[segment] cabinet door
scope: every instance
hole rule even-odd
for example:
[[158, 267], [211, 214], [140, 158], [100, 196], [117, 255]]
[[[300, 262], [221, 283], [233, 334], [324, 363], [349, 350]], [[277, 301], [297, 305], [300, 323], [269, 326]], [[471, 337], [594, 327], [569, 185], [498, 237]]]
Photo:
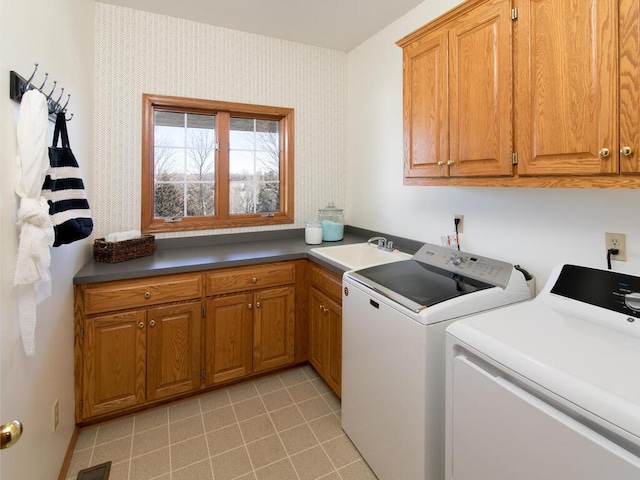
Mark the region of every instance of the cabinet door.
[[83, 402], [82, 417], [86, 418], [116, 411], [143, 403], [145, 399], [145, 390], [146, 314], [144, 310], [96, 317], [85, 321], [83, 384]]
[[309, 290], [309, 360], [312, 365], [320, 375], [324, 376], [326, 361], [326, 341], [324, 314], [327, 302], [325, 296], [312, 286]]
[[448, 31], [437, 31], [423, 37], [409, 45], [403, 50], [404, 146], [404, 177], [441, 177], [447, 172], [444, 166], [449, 158], [448, 53]]
[[494, 0], [477, 7], [453, 22], [450, 31], [449, 61], [450, 65], [450, 153], [449, 176], [491, 176], [512, 175], [512, 124], [511, 9], [509, 0]]
[[282, 287], [263, 290], [255, 293], [254, 328], [254, 359], [253, 366], [255, 372], [266, 370], [294, 363], [294, 337], [295, 287]]
[[[516, 55], [517, 60], [515, 94], [516, 149], [519, 156], [518, 171], [520, 175], [590, 175], [616, 173], [618, 169], [618, 72], [617, 65], [618, 51], [615, 34], [617, 26], [618, 1], [586, 0], [518, 0], [519, 13], [517, 24]], [[599, 152], [603, 147], [610, 150], [609, 156], [601, 156]]]
[[252, 333], [253, 325], [252, 321], [254, 308], [253, 301], [253, 293], [244, 293], [211, 299], [207, 301], [205, 331], [205, 366], [206, 374], [205, 381], [207, 386], [246, 376], [252, 372]]
[[147, 381], [147, 400], [153, 400], [163, 398], [195, 390], [200, 387], [200, 369], [201, 305], [199, 301], [185, 304], [154, 308], [148, 310]]
[[640, 0], [620, 0], [619, 47], [620, 51], [619, 55], [620, 121], [620, 172], [625, 173], [640, 173], [640, 105]]
[[342, 321], [341, 306], [327, 297], [326, 302], [326, 312], [324, 312], [325, 319], [326, 353], [325, 381], [340, 398], [341, 395], [342, 357]]

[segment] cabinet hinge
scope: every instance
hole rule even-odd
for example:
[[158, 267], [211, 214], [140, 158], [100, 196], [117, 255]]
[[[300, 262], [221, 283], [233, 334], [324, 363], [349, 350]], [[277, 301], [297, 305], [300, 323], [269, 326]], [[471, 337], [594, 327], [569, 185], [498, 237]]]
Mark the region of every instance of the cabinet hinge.
[[518, 19], [518, 8], [516, 7], [511, 9], [511, 19], [514, 21]]
[[79, 405], [79, 409], [81, 413], [83, 410], [83, 400], [80, 400]]
[[206, 309], [204, 306], [201, 311], [202, 317], [205, 318], [206, 316]]
[[204, 369], [203, 368], [200, 372], [200, 378], [204, 380], [206, 376], [206, 370]]
[[82, 329], [81, 327], [80, 332], [80, 338], [83, 339], [84, 339], [85, 332], [83, 327]]
[[220, 144], [219, 142], [215, 142], [215, 150], [218, 151], [220, 150]]
[[518, 156], [517, 152], [514, 152], [512, 155], [512, 165], [517, 165], [518, 163]]

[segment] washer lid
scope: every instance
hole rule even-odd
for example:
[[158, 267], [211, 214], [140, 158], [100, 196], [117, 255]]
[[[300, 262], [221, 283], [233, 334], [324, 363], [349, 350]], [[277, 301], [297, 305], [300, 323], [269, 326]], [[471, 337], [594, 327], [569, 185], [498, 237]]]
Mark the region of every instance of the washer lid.
[[559, 396], [630, 433], [640, 439], [640, 320], [620, 313], [544, 292], [532, 302], [519, 304], [477, 315], [454, 323], [447, 328], [447, 333], [506, 367]]
[[425, 308], [466, 294], [493, 287], [493, 285], [449, 271], [413, 260], [405, 260], [375, 266], [347, 273], [348, 276], [417, 313]]

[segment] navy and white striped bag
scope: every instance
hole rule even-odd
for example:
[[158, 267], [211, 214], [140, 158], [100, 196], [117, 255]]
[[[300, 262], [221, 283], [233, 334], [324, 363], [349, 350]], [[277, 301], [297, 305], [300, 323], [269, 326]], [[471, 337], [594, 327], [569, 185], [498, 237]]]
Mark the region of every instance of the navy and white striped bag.
[[[57, 114], [54, 132], [53, 146], [49, 148], [50, 168], [45, 179], [42, 190], [42, 196], [49, 202], [49, 210], [55, 233], [54, 247], [73, 242], [88, 237], [94, 228], [83, 182], [80, 176], [78, 164], [70, 148], [66, 124], [65, 114], [61, 112]], [[59, 136], [62, 136], [62, 147], [57, 147]]]

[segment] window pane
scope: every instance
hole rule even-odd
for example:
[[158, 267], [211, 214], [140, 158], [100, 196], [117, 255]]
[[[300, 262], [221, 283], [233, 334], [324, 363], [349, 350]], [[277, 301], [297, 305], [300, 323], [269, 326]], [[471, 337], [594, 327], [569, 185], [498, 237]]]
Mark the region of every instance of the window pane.
[[253, 152], [247, 151], [232, 151], [229, 152], [229, 165], [230, 181], [249, 180], [255, 176], [255, 164]]
[[230, 184], [230, 215], [241, 214], [255, 213], [255, 206], [256, 204], [254, 183], [250, 182], [240, 182], [232, 181]]
[[215, 215], [214, 183], [189, 183], [187, 186], [187, 216], [211, 216]]
[[182, 184], [170, 183], [157, 183], [155, 187], [154, 204], [154, 215], [156, 218], [160, 218], [180, 216], [184, 216], [184, 192]]
[[274, 213], [280, 211], [280, 184], [273, 182], [258, 182], [257, 203], [256, 211], [259, 213]]
[[154, 132], [155, 216], [160, 217], [214, 215], [215, 147], [216, 143], [215, 115], [205, 115], [159, 111], [154, 114], [155, 125]]
[[154, 145], [166, 147], [185, 147], [185, 113], [158, 111], [157, 109], [154, 114]]
[[270, 176], [269, 180], [279, 180], [280, 164], [280, 160], [278, 155], [271, 152], [256, 152], [256, 169], [259, 173], [262, 176], [266, 174]]
[[155, 147], [154, 154], [154, 171], [156, 181], [183, 181], [185, 172], [184, 169], [184, 157], [185, 153], [184, 149], [157, 147]]
[[188, 149], [186, 153], [187, 157], [186, 173], [189, 180], [213, 180], [215, 172], [215, 150], [195, 149]]

